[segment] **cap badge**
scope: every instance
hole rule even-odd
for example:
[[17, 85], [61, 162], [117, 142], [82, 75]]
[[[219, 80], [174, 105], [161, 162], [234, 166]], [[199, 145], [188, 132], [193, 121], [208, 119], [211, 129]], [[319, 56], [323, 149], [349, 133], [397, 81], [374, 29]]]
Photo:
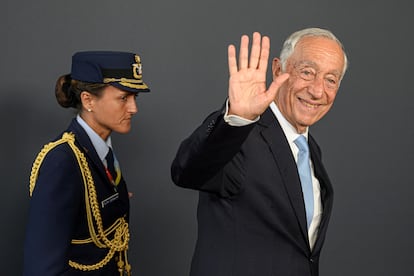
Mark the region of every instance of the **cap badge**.
[[140, 58], [138, 55], [135, 55], [135, 59], [136, 63], [133, 63], [132, 66], [133, 74], [134, 78], [139, 79], [143, 78], [142, 77], [142, 66]]

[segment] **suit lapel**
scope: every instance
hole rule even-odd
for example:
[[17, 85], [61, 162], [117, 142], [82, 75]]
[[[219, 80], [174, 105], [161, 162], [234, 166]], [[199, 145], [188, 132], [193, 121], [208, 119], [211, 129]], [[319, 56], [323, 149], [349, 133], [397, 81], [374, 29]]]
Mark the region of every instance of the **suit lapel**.
[[261, 132], [262, 136], [270, 148], [270, 149], [279, 169], [291, 204], [293, 208], [300, 226], [303, 237], [305, 240], [307, 245], [309, 245], [306, 221], [306, 214], [299, 176], [297, 170], [296, 163], [292, 154], [290, 147], [282, 129], [270, 109], [267, 109], [265, 113], [263, 114], [259, 123], [263, 128]]
[[321, 199], [323, 207], [323, 211], [321, 220], [319, 228], [318, 236], [314, 248], [315, 253], [321, 249], [326, 232], [330, 216], [332, 210], [333, 200], [333, 189], [331, 184], [327, 173], [322, 163], [320, 154], [319, 149], [315, 141], [311, 135], [309, 135], [309, 144], [312, 162], [314, 166], [315, 177], [319, 180], [321, 193]]

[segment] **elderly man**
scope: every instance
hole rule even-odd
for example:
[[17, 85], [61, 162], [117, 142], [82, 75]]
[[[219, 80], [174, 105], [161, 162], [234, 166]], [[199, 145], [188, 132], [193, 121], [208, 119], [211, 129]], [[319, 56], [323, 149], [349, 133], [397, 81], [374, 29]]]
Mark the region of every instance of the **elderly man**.
[[315, 276], [319, 274], [319, 257], [326, 233], [333, 203], [333, 190], [327, 174], [321, 161], [321, 150], [309, 132], [309, 127], [322, 118], [331, 108], [347, 66], [347, 58], [341, 43], [329, 30], [310, 28], [293, 33], [285, 42], [279, 58], [273, 59], [272, 68], [273, 82], [266, 88], [266, 75], [270, 45], [269, 38], [254, 32], [250, 55], [248, 50], [249, 36], [242, 36], [238, 61], [234, 45], [228, 47], [228, 60], [230, 76], [228, 98], [223, 108], [211, 114], [181, 145], [171, 167], [172, 179], [178, 186], [199, 190], [198, 221], [198, 238], [191, 268], [191, 276]]

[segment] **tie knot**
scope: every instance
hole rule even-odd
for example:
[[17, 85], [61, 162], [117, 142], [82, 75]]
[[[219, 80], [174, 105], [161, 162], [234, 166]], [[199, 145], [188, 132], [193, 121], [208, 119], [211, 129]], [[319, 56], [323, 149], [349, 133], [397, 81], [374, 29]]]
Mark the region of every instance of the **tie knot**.
[[306, 139], [305, 136], [301, 135], [296, 139], [294, 141], [295, 145], [296, 144], [300, 151], [308, 152], [309, 150], [308, 144]]

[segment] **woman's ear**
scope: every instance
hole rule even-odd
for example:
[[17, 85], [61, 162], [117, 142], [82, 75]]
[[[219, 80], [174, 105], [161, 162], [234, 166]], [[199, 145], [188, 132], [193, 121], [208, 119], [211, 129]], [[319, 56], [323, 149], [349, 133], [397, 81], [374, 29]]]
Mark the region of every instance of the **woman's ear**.
[[80, 97], [83, 109], [89, 111], [87, 112], [91, 112], [93, 109], [93, 95], [90, 93], [86, 91], [82, 91], [80, 95]]
[[274, 58], [272, 62], [272, 74], [273, 80], [282, 73], [282, 68], [281, 63], [279, 58]]

